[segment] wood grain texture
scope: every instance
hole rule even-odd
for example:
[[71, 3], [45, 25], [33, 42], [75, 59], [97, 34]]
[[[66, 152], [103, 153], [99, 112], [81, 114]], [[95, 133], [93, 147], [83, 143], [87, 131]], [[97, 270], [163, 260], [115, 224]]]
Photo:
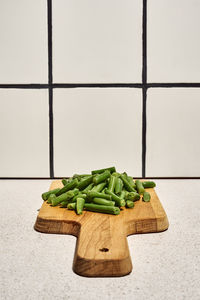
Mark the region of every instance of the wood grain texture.
[[[166, 214], [162, 206], [154, 189], [147, 189], [151, 196], [151, 202], [136, 201], [134, 209], [129, 209], [123, 208], [119, 215], [110, 215], [84, 211], [83, 214], [78, 216], [74, 211], [67, 210], [66, 208], [52, 207], [48, 204], [44, 202], [40, 210], [34, 227], [37, 231], [45, 233], [70, 234], [77, 237], [77, 241], [74, 258], [73, 267], [74, 272], [80, 275], [92, 277], [109, 276], [123, 276], [129, 274], [132, 270], [132, 264], [128, 247], [127, 236], [134, 234], [165, 231], [169, 226]], [[57, 180], [51, 183], [50, 189], [54, 189], [63, 186], [61, 180]]]

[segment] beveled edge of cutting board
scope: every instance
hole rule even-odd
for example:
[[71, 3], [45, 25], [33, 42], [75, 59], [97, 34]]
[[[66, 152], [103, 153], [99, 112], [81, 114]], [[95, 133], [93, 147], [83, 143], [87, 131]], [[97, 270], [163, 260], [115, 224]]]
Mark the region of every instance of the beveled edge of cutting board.
[[133, 268], [131, 259], [130, 255], [123, 259], [115, 260], [117, 259], [104, 260], [106, 259], [98, 259], [96, 260], [86, 259], [77, 255], [77, 251], [75, 248], [75, 254], [72, 268], [75, 273], [81, 276], [88, 277], [120, 277], [125, 276], [131, 273]]
[[43, 233], [56, 234], [65, 234], [72, 235], [76, 237], [78, 237], [81, 225], [78, 222], [69, 220], [63, 221], [65, 220], [54, 220], [37, 217], [36, 221], [34, 225], [34, 229], [39, 232]]
[[[56, 234], [67, 234], [72, 235], [76, 237], [78, 237], [81, 226], [81, 225], [82, 224], [75, 220], [68, 220], [48, 219], [37, 216], [36, 223], [35, 221], [34, 229], [39, 232], [45, 233]], [[149, 233], [153, 233], [160, 232], [167, 230], [169, 226], [168, 218], [165, 212], [163, 210], [163, 216], [157, 217], [158, 218], [144, 219], [139, 219], [136, 221], [130, 220], [130, 222], [127, 222], [126, 227], [126, 232], [127, 236], [135, 234]], [[89, 214], [92, 212], [83, 212], [83, 214]], [[117, 216], [112, 216], [115, 217]]]
[[166, 231], [168, 229], [169, 225], [168, 219], [166, 215], [164, 217], [157, 219], [158, 218], [146, 219], [141, 219], [136, 221], [128, 222], [127, 225], [127, 236], [134, 235], [132, 234], [137, 234], [154, 233]]

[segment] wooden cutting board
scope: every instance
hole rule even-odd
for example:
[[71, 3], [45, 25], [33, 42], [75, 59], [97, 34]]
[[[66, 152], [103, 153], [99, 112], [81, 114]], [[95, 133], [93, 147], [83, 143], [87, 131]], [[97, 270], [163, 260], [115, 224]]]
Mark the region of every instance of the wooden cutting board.
[[[151, 202], [143, 202], [141, 199], [135, 203], [135, 207], [132, 209], [123, 208], [119, 215], [110, 215], [84, 211], [82, 215], [78, 215], [73, 211], [58, 207], [51, 207], [48, 203], [44, 202], [40, 210], [34, 227], [37, 231], [45, 233], [66, 234], [77, 236], [77, 241], [74, 258], [73, 267], [74, 272], [83, 276], [95, 277], [110, 276], [123, 276], [129, 274], [132, 270], [132, 265], [127, 240], [128, 235], [163, 231], [167, 229], [169, 225], [166, 214], [162, 206], [154, 189], [148, 189], [151, 195]], [[61, 180], [57, 180], [51, 183], [50, 189], [54, 189], [63, 186]]]

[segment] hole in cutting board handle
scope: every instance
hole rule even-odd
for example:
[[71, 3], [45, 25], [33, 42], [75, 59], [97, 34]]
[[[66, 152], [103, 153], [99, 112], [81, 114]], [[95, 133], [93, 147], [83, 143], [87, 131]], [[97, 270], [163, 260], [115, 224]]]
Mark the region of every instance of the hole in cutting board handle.
[[110, 250], [107, 248], [102, 248], [100, 249], [99, 250], [99, 251], [104, 252], [108, 252]]

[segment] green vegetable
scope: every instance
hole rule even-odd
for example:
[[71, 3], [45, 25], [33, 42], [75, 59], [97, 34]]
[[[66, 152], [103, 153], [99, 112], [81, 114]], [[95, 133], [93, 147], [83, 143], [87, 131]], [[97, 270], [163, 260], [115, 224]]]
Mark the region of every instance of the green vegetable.
[[67, 206], [68, 209], [71, 210], [75, 210], [76, 208], [76, 202], [72, 203], [69, 203]]
[[84, 205], [85, 203], [85, 199], [83, 198], [78, 197], [77, 199], [76, 206], [76, 211], [78, 215], [81, 214], [82, 214]]
[[121, 194], [123, 186], [123, 183], [121, 179], [120, 178], [116, 178], [115, 189], [115, 194], [119, 195], [120, 194]]
[[126, 207], [129, 208], [133, 208], [134, 206], [134, 202], [129, 200], [127, 200], [126, 203]]
[[[75, 188], [71, 191], [73, 191], [75, 196], [76, 195], [81, 192], [79, 190], [78, 188]], [[83, 192], [82, 190], [81, 193]]]
[[59, 190], [60, 192], [60, 188], [56, 188], [58, 189], [51, 190], [42, 194], [42, 199], [45, 201], [48, 199], [51, 194], [56, 194]]
[[141, 181], [139, 180], [137, 180], [135, 181], [137, 190], [140, 195], [144, 193], [145, 191], [145, 190]]
[[85, 188], [90, 184], [91, 184], [93, 179], [93, 175], [89, 175], [91, 176], [85, 178], [78, 183], [77, 187], [79, 190], [83, 190]]
[[108, 186], [108, 190], [112, 192], [114, 192], [116, 181], [117, 178], [116, 177], [111, 175], [110, 178], [109, 185]]
[[96, 212], [111, 214], [117, 215], [121, 212], [120, 211], [119, 207], [111, 206], [100, 205], [89, 203], [85, 203], [84, 207], [85, 209], [86, 210]]
[[74, 197], [74, 191], [70, 191], [72, 190], [69, 191], [58, 196], [57, 197], [54, 195], [55, 197], [51, 199], [51, 202], [52, 206], [55, 206], [61, 203], [61, 202], [69, 200]]
[[55, 194], [51, 194], [48, 199], [47, 202], [47, 203], [51, 204], [53, 199], [57, 198], [56, 197]]
[[91, 190], [94, 185], [94, 183], [89, 184], [82, 192], [85, 193]]
[[142, 200], [145, 202], [149, 202], [151, 198], [151, 196], [148, 192], [144, 192]]
[[64, 201], [60, 203], [60, 206], [63, 207], [63, 208], [68, 206], [69, 202], [68, 201]]
[[43, 193], [42, 195], [42, 199], [53, 206], [67, 207], [67, 209], [76, 210], [77, 214], [82, 214], [84, 208], [91, 211], [113, 214], [120, 214], [120, 207], [126, 206], [128, 208], [134, 207], [134, 202], [140, 199], [140, 195], [143, 194], [142, 200], [145, 202], [149, 202], [151, 197], [149, 193], [145, 191], [145, 188], [152, 188], [156, 186], [155, 182], [149, 181], [142, 182], [139, 180], [135, 180], [130, 176], [125, 172], [121, 174], [116, 171], [115, 167], [108, 168], [92, 171], [92, 175], [88, 174], [75, 174], [71, 177], [67, 179], [66, 178], [62, 178], [63, 188], [59, 188]]
[[116, 172], [114, 172], [113, 171], [112, 176], [119, 177], [120, 177], [120, 173]]
[[125, 197], [126, 200], [136, 201], [140, 200], [140, 195], [138, 193], [134, 192], [129, 192]]
[[96, 175], [93, 179], [93, 181], [96, 185], [100, 183], [105, 181], [106, 179], [110, 177], [110, 173], [107, 169], [104, 173]]
[[107, 188], [105, 188], [100, 192], [104, 194], [105, 194], [105, 189]]
[[122, 191], [119, 197], [121, 198], [119, 199], [125, 199], [126, 193], [126, 192], [127, 191], [123, 190]]
[[101, 205], [104, 205], [108, 206], [106, 205], [110, 206], [114, 206], [115, 204], [115, 202], [114, 201], [110, 201], [102, 198], [93, 198], [92, 201], [93, 203]]
[[110, 170], [110, 173], [116, 172], [116, 171], [115, 167], [108, 167], [110, 168], [106, 168], [97, 170], [93, 170], [91, 173], [92, 175], [96, 174], [100, 174], [103, 173], [108, 170], [109, 172]]
[[126, 200], [122, 199], [116, 195], [112, 192], [107, 189], [105, 190], [106, 194], [107, 194], [111, 195], [112, 199], [118, 207], [126, 206], [125, 205], [125, 201]]
[[127, 175], [127, 179], [131, 186], [135, 189], [136, 188], [136, 184], [134, 182], [132, 177], [128, 176]]
[[72, 178], [74, 179], [77, 178], [80, 182], [81, 179], [91, 176], [90, 174], [74, 174]]
[[125, 175], [123, 174], [121, 174], [120, 177], [122, 179], [124, 186], [125, 187], [127, 191], [132, 192], [136, 192], [136, 191], [129, 182]]
[[156, 186], [155, 182], [151, 181], [144, 181], [146, 182], [142, 182], [143, 187], [146, 188], [154, 188]]
[[77, 194], [76, 194], [73, 198], [71, 202], [76, 202], [76, 201], [78, 197], [86, 199], [87, 197], [88, 196], [84, 193], [79, 193]]
[[61, 189], [56, 193], [56, 196], [58, 196], [70, 190], [75, 188], [76, 186], [77, 188], [78, 183], [79, 183], [77, 178], [68, 183]]
[[69, 181], [65, 178], [63, 178], [62, 181], [63, 185], [65, 186], [68, 182]]
[[103, 182], [93, 187], [91, 191], [100, 192], [103, 190], [106, 185], [106, 182]]
[[98, 192], [93, 191], [89, 191], [87, 194], [88, 198], [103, 198], [109, 200], [111, 200], [111, 196], [109, 195]]

